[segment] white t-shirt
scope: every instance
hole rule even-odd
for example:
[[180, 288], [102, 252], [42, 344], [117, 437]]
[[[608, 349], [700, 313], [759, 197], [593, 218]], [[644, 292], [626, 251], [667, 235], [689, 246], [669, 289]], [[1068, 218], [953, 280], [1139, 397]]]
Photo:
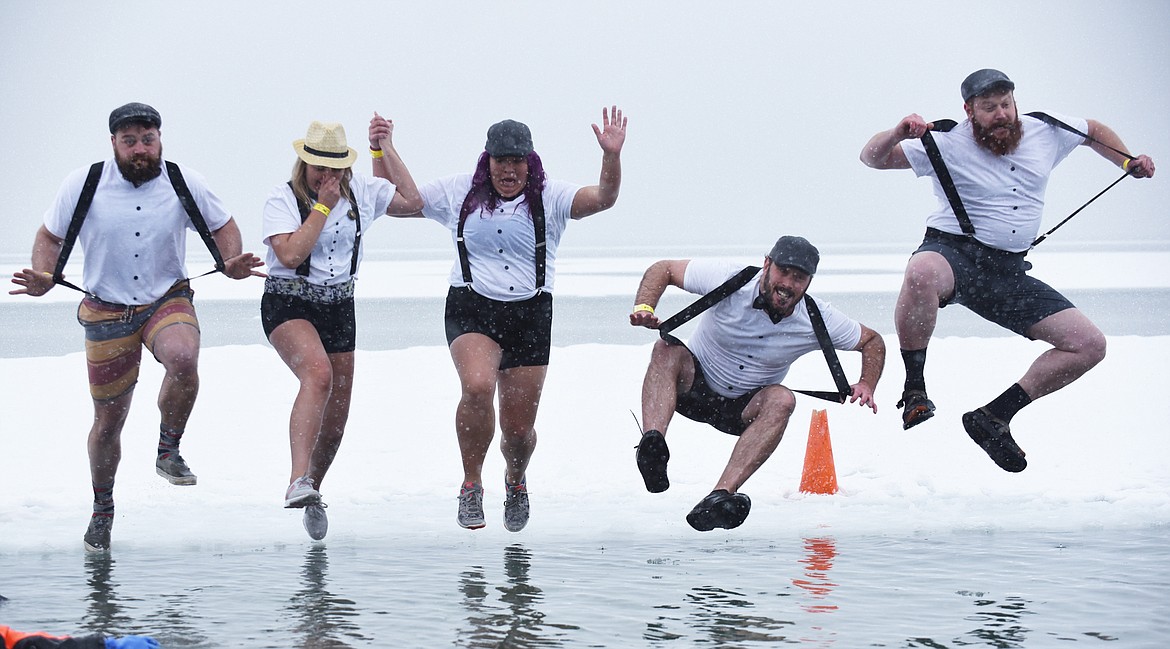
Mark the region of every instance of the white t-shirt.
[[[554, 285], [556, 253], [566, 225], [570, 219], [572, 202], [580, 186], [563, 181], [547, 180], [542, 195], [545, 212], [546, 244], [546, 269], [544, 287], [536, 287], [535, 250], [535, 235], [529, 210], [523, 194], [509, 201], [503, 201], [494, 212], [479, 211], [468, 215], [464, 228], [464, 238], [471, 270], [473, 291], [483, 296], [500, 301], [519, 301], [533, 297], [539, 288], [551, 293]], [[423, 215], [444, 225], [450, 230], [453, 242], [457, 237], [460, 209], [471, 187], [472, 174], [462, 174], [433, 181], [419, 188], [424, 204]], [[457, 287], [467, 286], [457, 257], [450, 275], [450, 285]]]
[[[351, 203], [343, 196], [331, 211], [310, 255], [310, 273], [306, 279], [309, 283], [324, 286], [341, 285], [349, 280], [357, 222], [349, 217]], [[297, 278], [296, 269], [282, 265], [270, 243], [270, 236], [295, 232], [303, 224], [292, 188], [285, 182], [270, 191], [264, 208], [262, 228], [263, 242], [269, 248], [266, 256], [267, 272], [272, 277]], [[355, 172], [349, 184], [359, 208], [363, 238], [372, 222], [385, 215], [397, 188], [386, 179], [365, 176]], [[359, 265], [365, 250], [358, 248]]]
[[[724, 397], [735, 398], [755, 388], [782, 383], [792, 363], [803, 355], [820, 349], [805, 303], [799, 300], [793, 314], [774, 324], [765, 311], [752, 307], [760, 288], [762, 271], [743, 287], [703, 313], [687, 345], [699, 362], [710, 387]], [[693, 260], [688, 263], [682, 287], [690, 293], [707, 294], [742, 270], [743, 266], [731, 262]], [[835, 350], [854, 350], [861, 340], [861, 324], [834, 308], [826, 301], [814, 298], [823, 318]]]
[[[163, 296], [177, 281], [188, 277], [185, 263], [187, 230], [196, 230], [187, 213], [181, 205], [165, 168], [160, 176], [138, 187], [124, 179], [112, 157], [106, 161], [92, 203], [78, 237], [78, 242], [84, 252], [82, 288], [105, 301], [128, 305], [150, 304]], [[44, 226], [53, 235], [64, 239], [89, 169], [88, 165], [73, 172], [64, 180], [55, 200], [44, 215]], [[221, 228], [232, 218], [225, 206], [208, 188], [205, 177], [180, 164], [183, 177], [211, 232]]]
[[[1062, 128], [1051, 126], [1033, 117], [1020, 115], [1023, 133], [1018, 149], [1010, 154], [999, 156], [979, 146], [975, 141], [970, 121], [966, 120], [950, 131], [932, 134], [974, 228], [976, 239], [991, 247], [1012, 252], [1027, 251], [1040, 229], [1046, 187], [1050, 173], [1069, 153], [1084, 142], [1083, 138]], [[927, 218], [927, 226], [953, 234], [963, 233], [920, 140], [913, 139], [902, 141], [902, 150], [917, 176], [930, 176], [939, 207]], [[1086, 120], [1049, 113], [1054, 117], [1084, 132], [1088, 129]]]

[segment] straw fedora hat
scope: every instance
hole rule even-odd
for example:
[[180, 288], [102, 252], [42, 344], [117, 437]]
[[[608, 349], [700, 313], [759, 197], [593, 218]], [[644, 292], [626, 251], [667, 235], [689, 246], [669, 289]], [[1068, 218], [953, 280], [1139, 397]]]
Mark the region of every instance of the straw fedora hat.
[[310, 124], [305, 138], [293, 141], [293, 147], [297, 154], [306, 164], [337, 169], [350, 168], [359, 156], [355, 150], [347, 146], [345, 132], [342, 124], [314, 121]]

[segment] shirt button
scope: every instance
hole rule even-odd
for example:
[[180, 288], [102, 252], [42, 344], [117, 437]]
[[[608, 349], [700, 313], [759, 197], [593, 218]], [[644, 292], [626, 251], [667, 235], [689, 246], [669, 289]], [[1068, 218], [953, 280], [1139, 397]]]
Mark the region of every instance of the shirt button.
[[136, 206], [136, 211], [141, 211], [141, 206]]
[[502, 229], [498, 229], [497, 232], [498, 234], [502, 234]]
[[510, 286], [508, 290], [510, 291], [514, 291], [514, 287], [512, 286]]
[[511, 268], [507, 265], [505, 265], [504, 268], [504, 270], [508, 270]]

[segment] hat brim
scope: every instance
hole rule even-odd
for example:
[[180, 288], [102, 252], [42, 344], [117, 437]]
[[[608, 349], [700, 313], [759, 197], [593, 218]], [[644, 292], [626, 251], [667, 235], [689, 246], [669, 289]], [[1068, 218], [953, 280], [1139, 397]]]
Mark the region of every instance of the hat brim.
[[347, 154], [343, 157], [335, 157], [319, 155], [305, 151], [305, 139], [298, 139], [293, 142], [293, 147], [299, 158], [307, 164], [315, 166], [322, 166], [337, 169], [344, 169], [352, 167], [357, 160], [358, 156], [357, 151], [350, 147], [347, 147]]

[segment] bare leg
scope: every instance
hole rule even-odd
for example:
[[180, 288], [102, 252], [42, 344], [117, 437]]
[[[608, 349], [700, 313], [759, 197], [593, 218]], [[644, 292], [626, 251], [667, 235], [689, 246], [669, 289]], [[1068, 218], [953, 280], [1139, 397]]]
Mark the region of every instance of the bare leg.
[[158, 405], [163, 427], [184, 432], [199, 390], [198, 362], [200, 342], [199, 330], [195, 327], [185, 323], [168, 326], [158, 332], [154, 338], [152, 351], [155, 357], [164, 367], [165, 373], [159, 392]]
[[1080, 377], [1100, 362], [1106, 355], [1106, 339], [1100, 330], [1078, 309], [1073, 308], [1056, 313], [1035, 324], [1027, 331], [1030, 337], [1052, 344], [1053, 348], [1046, 351], [1037, 358], [1018, 382], [1021, 388], [1034, 400], [1063, 388]]
[[714, 488], [734, 493], [756, 472], [778, 447], [795, 406], [795, 398], [791, 391], [781, 385], [772, 385], [764, 388], [750, 401], [743, 415], [744, 420], [752, 422], [738, 439], [727, 464]]
[[519, 484], [523, 478], [537, 442], [537, 436], [534, 426], [548, 366], [528, 366], [509, 369], [499, 372], [500, 406], [501, 450], [506, 461], [506, 483], [514, 485]]
[[121, 457], [120, 435], [127, 417], [133, 394], [132, 389], [125, 394], [113, 399], [102, 401], [94, 400], [94, 418], [87, 444], [90, 463], [91, 481], [96, 485], [114, 482], [116, 473]]
[[449, 347], [461, 385], [461, 395], [456, 414], [456, 431], [459, 443], [464, 473], [464, 481], [482, 485], [482, 466], [494, 435], [496, 422], [494, 405], [499, 363], [502, 356], [501, 348], [488, 337], [478, 333], [469, 333], [459, 336]]
[[954, 276], [949, 264], [941, 254], [927, 251], [914, 254], [908, 262], [895, 311], [895, 324], [901, 350], [921, 350], [927, 347], [936, 325], [940, 299], [950, 298], [954, 290]]
[[289, 428], [291, 455], [292, 462], [289, 483], [310, 472], [310, 461], [320, 433], [334, 382], [332, 362], [322, 347], [319, 335], [315, 328], [306, 320], [290, 320], [278, 326], [272, 333], [270, 341], [284, 362], [292, 371], [299, 381], [299, 389], [290, 415]]
[[689, 390], [695, 377], [694, 361], [689, 350], [680, 345], [671, 345], [660, 339], [654, 345], [649, 365], [644, 379], [642, 391], [642, 406], [643, 426], [645, 430], [657, 430], [664, 434], [674, 413], [678, 394]]
[[331, 395], [326, 408], [319, 436], [313, 449], [308, 474], [313, 480], [318, 489], [335, 458], [344, 434], [351, 402], [355, 354], [352, 352], [329, 354], [333, 370], [332, 374], [333, 378]]

